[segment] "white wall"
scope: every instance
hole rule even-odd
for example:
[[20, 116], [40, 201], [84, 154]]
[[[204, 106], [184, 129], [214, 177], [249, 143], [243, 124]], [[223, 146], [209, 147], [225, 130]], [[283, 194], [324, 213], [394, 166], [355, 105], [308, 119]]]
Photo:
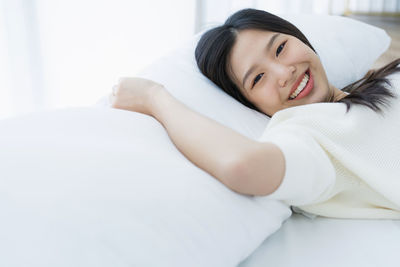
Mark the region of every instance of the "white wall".
[[245, 8], [253, 8], [262, 9], [275, 14], [301, 13], [328, 14], [340, 14], [344, 11], [346, 2], [348, 0], [281, 0], [277, 1], [271, 0], [221, 0], [217, 1], [211, 0], [198, 0], [201, 4], [199, 20], [200, 27], [198, 27], [198, 31], [202, 30], [216, 24], [221, 23], [231, 14], [238, 10]]
[[31, 2], [24, 0], [13, 0], [15, 1], [0, 0], [0, 118], [10, 114], [14, 114], [20, 112], [27, 112], [36, 109], [40, 101], [37, 96], [36, 81], [41, 78], [36, 72], [37, 68], [32, 65], [34, 60], [34, 55], [31, 50], [35, 47], [33, 39], [34, 32], [31, 25], [32, 15], [30, 7]]
[[30, 0], [0, 0], [0, 118], [43, 109], [85, 105], [92, 105], [97, 99], [106, 94], [121, 76], [133, 76], [142, 68], [195, 33], [217, 23], [221, 23], [231, 14], [240, 9], [248, 7], [264, 9], [273, 13], [304, 13], [341, 14], [348, 2], [351, 9], [390, 12], [400, 11], [400, 0], [218, 0]]
[[7, 56], [8, 52], [6, 46], [7, 37], [5, 31], [5, 20], [3, 12], [0, 12], [0, 118], [2, 118], [5, 114], [13, 112], [12, 103], [12, 98], [9, 90], [6, 90], [6, 88], [10, 88], [10, 84], [8, 72], [8, 64]]
[[154, 60], [194, 34], [195, 20], [195, 0], [44, 0], [0, 0], [0, 73], [0, 118], [42, 109], [87, 105], [92, 105], [102, 96], [110, 92], [112, 86], [121, 76], [133, 76], [139, 70]]
[[217, 0], [198, 0], [199, 4], [199, 11], [197, 31], [203, 30], [216, 24], [223, 23], [229, 15], [238, 10], [244, 8], [253, 8], [262, 9], [275, 14], [294, 14], [298, 13], [307, 14], [320, 14], [343, 15], [347, 8], [352, 12], [387, 12], [391, 13], [400, 12], [400, 0]]
[[112, 85], [122, 76], [132, 76], [139, 70], [190, 36], [194, 33], [194, 1], [180, 0], [152, 0], [140, 1], [118, 0], [71, 0], [67, 1], [55, 0], [37, 0], [37, 6], [41, 39], [41, 51], [44, 61], [45, 81], [49, 102], [54, 106], [83, 105], [92, 103], [95, 99], [109, 92]]

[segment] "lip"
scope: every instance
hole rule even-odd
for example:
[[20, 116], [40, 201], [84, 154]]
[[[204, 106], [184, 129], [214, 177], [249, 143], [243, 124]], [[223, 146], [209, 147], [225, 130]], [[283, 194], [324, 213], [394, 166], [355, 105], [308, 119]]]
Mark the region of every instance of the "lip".
[[[313, 76], [312, 75], [310, 70], [308, 68], [305, 73], [299, 77], [295, 84], [293, 86], [288, 97], [289, 101], [297, 100], [302, 98], [308, 95], [311, 91], [314, 86]], [[290, 99], [290, 95], [295, 91], [300, 83], [304, 77], [304, 76], [307, 72], [309, 76], [309, 79], [304, 89], [299, 93], [295, 99]]]

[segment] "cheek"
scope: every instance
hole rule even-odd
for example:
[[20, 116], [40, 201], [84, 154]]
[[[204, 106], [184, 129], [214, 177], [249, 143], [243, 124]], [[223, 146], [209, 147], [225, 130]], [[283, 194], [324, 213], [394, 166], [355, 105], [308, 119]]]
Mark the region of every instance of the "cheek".
[[273, 107], [279, 105], [281, 102], [280, 96], [278, 91], [270, 86], [272, 85], [267, 82], [265, 82], [261, 88], [256, 89], [252, 95], [252, 101], [254, 104], [255, 102], [257, 106], [262, 106]]
[[304, 49], [297, 45], [293, 45], [290, 50], [289, 48], [285, 56], [285, 61], [286, 59], [287, 63], [293, 64], [297, 64], [300, 63], [304, 61], [310, 60], [312, 58], [312, 54], [308, 51]]
[[324, 73], [322, 63], [318, 55], [314, 53], [310, 55], [310, 57], [312, 60], [313, 63], [314, 61], [315, 67], [316, 67], [320, 69], [321, 72], [321, 69]]

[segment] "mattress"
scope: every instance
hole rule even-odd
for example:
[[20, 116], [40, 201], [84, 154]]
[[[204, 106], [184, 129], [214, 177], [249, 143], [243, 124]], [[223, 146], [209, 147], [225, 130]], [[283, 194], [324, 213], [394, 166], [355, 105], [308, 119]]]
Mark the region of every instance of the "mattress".
[[253, 254], [239, 265], [239, 267], [264, 267], [269, 266], [280, 267], [301, 266], [314, 267], [361, 266], [365, 267], [380, 266], [390, 267], [399, 266], [398, 255], [400, 244], [400, 221], [392, 220], [355, 220], [335, 219], [318, 217], [314, 219], [309, 218], [300, 214], [293, 214], [291, 218], [285, 221], [281, 229], [266, 239]]

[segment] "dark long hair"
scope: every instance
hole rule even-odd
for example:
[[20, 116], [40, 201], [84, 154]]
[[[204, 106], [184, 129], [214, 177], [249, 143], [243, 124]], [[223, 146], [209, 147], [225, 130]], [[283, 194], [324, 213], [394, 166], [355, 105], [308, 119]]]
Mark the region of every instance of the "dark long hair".
[[[250, 9], [244, 9], [235, 13], [228, 18], [223, 25], [214, 28], [204, 33], [198, 43], [195, 52], [195, 57], [200, 71], [214, 83], [228, 94], [246, 106], [260, 112], [262, 112], [248, 100], [243, 95], [235, 84], [231, 79], [228, 72], [229, 68], [228, 61], [229, 54], [236, 40], [237, 35], [241, 30], [250, 29], [255, 29], [282, 33], [296, 37], [309, 47], [315, 52], [315, 50], [301, 31], [295, 26], [289, 22], [277, 16], [262, 10]], [[371, 72], [362, 79], [342, 89], [350, 94], [338, 101], [346, 104], [348, 111], [352, 104], [361, 104], [369, 107], [376, 111], [381, 111], [380, 106], [388, 104], [388, 99], [394, 96], [392, 92], [384, 86], [390, 83], [384, 77], [398, 70], [399, 59], [384, 67], [377, 71]]]
[[361, 79], [344, 87], [342, 90], [350, 94], [336, 102], [345, 103], [347, 107], [347, 111], [349, 111], [352, 104], [359, 104], [364, 105], [368, 107], [377, 112], [382, 112], [382, 107], [386, 107], [390, 105], [389, 99], [396, 97], [392, 91], [390, 90], [391, 84], [387, 77], [389, 75], [396, 72], [400, 71], [400, 58], [399, 58], [379, 69], [375, 70], [371, 70]]

